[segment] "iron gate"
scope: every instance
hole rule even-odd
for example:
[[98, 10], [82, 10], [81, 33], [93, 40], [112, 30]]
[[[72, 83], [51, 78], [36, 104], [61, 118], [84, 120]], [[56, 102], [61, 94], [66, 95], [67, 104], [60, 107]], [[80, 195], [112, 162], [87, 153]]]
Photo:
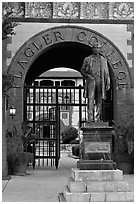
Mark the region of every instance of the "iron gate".
[[[33, 130], [33, 133], [36, 134], [34, 153], [34, 166], [43, 166], [47, 165], [59, 167], [58, 166], [60, 155], [60, 115], [64, 110], [73, 114], [75, 110], [77, 110], [79, 123], [78, 125], [79, 129], [83, 123], [87, 121], [87, 99], [83, 98], [84, 87], [80, 85], [77, 87], [73, 86], [60, 86], [56, 87], [50, 86], [37, 86], [25, 86], [24, 91], [24, 121], [28, 121], [31, 125]], [[107, 113], [111, 113], [113, 110], [111, 102], [111, 98], [109, 96], [109, 100], [103, 102], [103, 121], [111, 121], [111, 116], [105, 117]], [[77, 107], [72, 110], [71, 107]]]
[[34, 166], [43, 166], [47, 165], [54, 166], [58, 167], [58, 164], [60, 156], [60, 109], [69, 111], [71, 107], [78, 107], [79, 123], [79, 127], [81, 124], [87, 117], [87, 113], [86, 100], [83, 96], [83, 86], [75, 87], [64, 86], [59, 87], [43, 86], [33, 86], [25, 86], [24, 91], [24, 120], [29, 122], [32, 126], [33, 132], [36, 136], [34, 146]]
[[55, 108], [50, 108], [48, 118], [44, 118], [40, 121], [35, 121], [35, 123], [33, 125], [35, 128], [36, 137], [34, 145], [34, 151], [35, 149], [34, 156], [35, 166], [46, 166], [44, 165], [51, 166], [56, 166], [54, 167], [58, 168], [58, 163], [60, 156], [60, 152], [59, 147], [60, 149], [59, 134], [59, 109]]

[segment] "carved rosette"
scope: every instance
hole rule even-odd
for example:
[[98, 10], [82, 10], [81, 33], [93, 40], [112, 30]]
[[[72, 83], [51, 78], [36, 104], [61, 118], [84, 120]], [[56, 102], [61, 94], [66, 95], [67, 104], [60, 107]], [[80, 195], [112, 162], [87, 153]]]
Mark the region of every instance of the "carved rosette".
[[106, 2], [84, 2], [86, 3], [81, 3], [81, 13], [80, 15], [82, 19], [107, 19], [108, 17], [108, 3]]
[[2, 14], [5, 15], [8, 13], [10, 13], [10, 16], [13, 17], [20, 17], [24, 16], [24, 14], [25, 2], [2, 2]]
[[109, 18], [112, 19], [117, 19], [124, 20], [122, 19], [127, 20], [127, 19], [129, 20], [134, 18], [134, 3], [132, 2], [111, 2], [113, 3], [109, 3]]
[[48, 2], [44, 3], [46, 2], [26, 2], [25, 5], [25, 16], [28, 17], [34, 17], [47, 18], [51, 18], [52, 16], [52, 3]]
[[79, 12], [80, 14], [79, 7], [79, 3], [77, 2], [55, 2], [57, 3], [53, 3], [53, 17], [56, 18], [79, 18]]

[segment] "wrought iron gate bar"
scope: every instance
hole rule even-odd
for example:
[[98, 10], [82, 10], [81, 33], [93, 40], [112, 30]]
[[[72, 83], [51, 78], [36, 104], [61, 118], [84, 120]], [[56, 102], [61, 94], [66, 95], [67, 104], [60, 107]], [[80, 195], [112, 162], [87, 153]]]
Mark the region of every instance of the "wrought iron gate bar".
[[[52, 159], [50, 158], [55, 159], [56, 159], [56, 156], [36, 156], [36, 159], [50, 159], [48, 158]], [[49, 151], [48, 150], [48, 152], [49, 152]]]
[[[80, 103], [62, 103], [60, 104], [59, 102], [59, 106], [79, 106]], [[49, 103], [51, 104], [45, 103], [40, 104], [42, 103], [35, 103], [37, 107], [38, 106], [44, 106], [42, 107], [47, 106], [56, 106], [56, 103]], [[33, 103], [27, 103], [27, 106], [33, 106]], [[85, 103], [81, 103], [82, 106], [86, 106], [86, 104]]]
[[55, 86], [36, 86], [28, 85], [23, 88], [30, 89], [34, 89], [32, 88], [39, 89], [79, 89], [79, 87], [84, 88], [84, 87], [80, 85], [78, 86], [57, 86], [59, 87]]
[[[56, 141], [56, 138], [53, 138], [49, 139], [51, 138], [46, 138], [46, 141]], [[45, 141], [45, 139], [43, 138], [38, 138], [38, 137], [34, 140], [37, 141]]]

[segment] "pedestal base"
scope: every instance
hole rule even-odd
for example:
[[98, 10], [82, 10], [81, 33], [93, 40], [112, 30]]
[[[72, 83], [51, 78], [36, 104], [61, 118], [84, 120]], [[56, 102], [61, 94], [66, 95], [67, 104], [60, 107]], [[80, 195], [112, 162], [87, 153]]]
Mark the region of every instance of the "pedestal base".
[[104, 127], [105, 128], [109, 127], [109, 123], [108, 122], [104, 122], [98, 121], [100, 122], [87, 122], [85, 123], [83, 128], [89, 128], [87, 127], [91, 128], [89, 127], [96, 127], [94, 128], [98, 127], [101, 128], [99, 127]]
[[80, 144], [80, 158], [78, 163], [77, 166], [80, 169], [98, 170], [105, 169], [109, 170], [116, 169], [116, 165], [112, 160], [112, 139], [114, 132], [113, 127], [109, 126], [107, 122], [88, 122], [83, 125], [85, 126], [81, 128], [82, 132]]
[[58, 197], [60, 203], [61, 202], [133, 202], [134, 200], [134, 192], [131, 191], [131, 189], [126, 181], [123, 181], [123, 172], [120, 170], [80, 170], [76, 168], [72, 168], [71, 176], [68, 180], [67, 185], [64, 189], [63, 193], [60, 193]]
[[104, 161], [96, 160], [79, 160], [77, 163], [77, 168], [79, 168], [81, 170], [115, 170], [116, 168], [116, 163], [111, 160], [102, 160]]

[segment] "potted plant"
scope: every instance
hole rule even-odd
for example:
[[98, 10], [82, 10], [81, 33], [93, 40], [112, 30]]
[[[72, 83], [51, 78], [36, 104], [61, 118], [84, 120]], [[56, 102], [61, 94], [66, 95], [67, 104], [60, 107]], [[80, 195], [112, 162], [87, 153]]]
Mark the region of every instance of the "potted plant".
[[115, 130], [115, 150], [113, 155], [113, 159], [116, 163], [117, 164], [117, 168], [122, 170], [124, 173], [125, 174], [129, 174], [134, 172], [134, 118], [132, 114], [131, 117], [129, 119], [127, 124], [123, 122], [121, 126], [118, 126]]
[[28, 164], [33, 162], [33, 154], [29, 152], [24, 152], [24, 147], [22, 137], [18, 134], [15, 126], [13, 126], [13, 131], [11, 132], [7, 131], [7, 153], [8, 169], [8, 173], [14, 175], [12, 174], [20, 175], [25, 174], [28, 167]]

